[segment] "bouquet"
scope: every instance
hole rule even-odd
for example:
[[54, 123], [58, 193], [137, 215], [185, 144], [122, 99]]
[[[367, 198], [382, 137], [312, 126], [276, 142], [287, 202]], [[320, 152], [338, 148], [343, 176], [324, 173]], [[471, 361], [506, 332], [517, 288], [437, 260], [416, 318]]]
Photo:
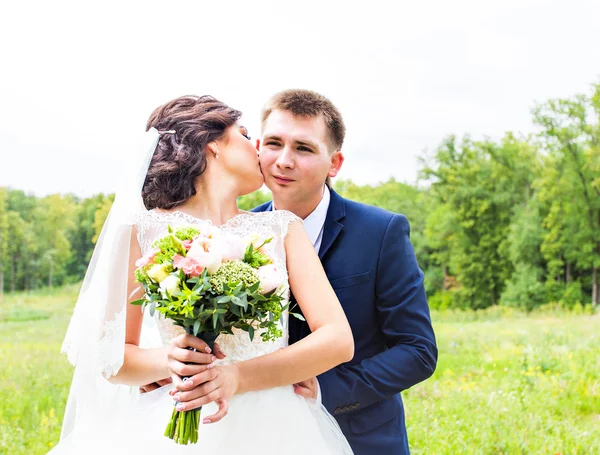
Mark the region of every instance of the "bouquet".
[[[285, 274], [280, 272], [264, 249], [274, 238], [261, 239], [257, 234], [245, 239], [222, 231], [215, 227], [201, 228], [194, 226], [181, 227], [175, 230], [169, 225], [167, 235], [154, 241], [150, 252], [136, 262], [135, 277], [145, 291], [143, 298], [131, 303], [148, 307], [151, 316], [157, 311], [187, 332], [204, 340], [212, 349], [216, 338], [221, 333], [232, 334], [233, 327], [247, 332], [252, 341], [257, 330], [264, 341], [275, 340], [283, 335], [277, 323], [287, 309], [282, 292]], [[180, 444], [197, 443], [201, 408], [189, 411], [174, 410], [164, 435]]]

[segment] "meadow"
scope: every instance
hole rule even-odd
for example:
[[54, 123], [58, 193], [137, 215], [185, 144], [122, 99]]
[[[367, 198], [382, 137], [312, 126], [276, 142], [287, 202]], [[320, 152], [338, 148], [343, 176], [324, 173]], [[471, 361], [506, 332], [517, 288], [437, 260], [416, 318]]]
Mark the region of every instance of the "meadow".
[[[412, 453], [433, 455], [480, 454], [534, 454], [589, 455], [600, 454], [600, 315], [547, 309], [527, 315], [499, 307], [480, 312], [433, 312], [433, 317], [440, 353], [437, 371], [432, 378], [403, 393]], [[64, 355], [58, 354], [77, 294], [78, 286], [69, 286], [49, 291], [5, 295], [0, 304], [0, 454], [23, 455], [46, 454], [59, 440], [62, 415], [67, 397], [72, 371]]]

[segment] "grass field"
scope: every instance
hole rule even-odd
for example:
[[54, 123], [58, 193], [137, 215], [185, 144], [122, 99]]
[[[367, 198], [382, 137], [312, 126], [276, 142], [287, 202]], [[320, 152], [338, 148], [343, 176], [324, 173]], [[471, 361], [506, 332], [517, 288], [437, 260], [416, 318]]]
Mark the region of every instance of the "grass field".
[[[433, 315], [440, 351], [438, 369], [432, 378], [404, 393], [409, 435], [413, 454], [562, 454], [600, 455], [600, 315], [548, 314], [526, 316], [499, 311], [489, 311], [484, 313], [446, 313]], [[6, 296], [0, 303], [0, 454], [23, 455], [44, 454], [57, 442], [72, 371], [64, 356], [58, 354], [77, 292], [76, 286], [50, 292]]]

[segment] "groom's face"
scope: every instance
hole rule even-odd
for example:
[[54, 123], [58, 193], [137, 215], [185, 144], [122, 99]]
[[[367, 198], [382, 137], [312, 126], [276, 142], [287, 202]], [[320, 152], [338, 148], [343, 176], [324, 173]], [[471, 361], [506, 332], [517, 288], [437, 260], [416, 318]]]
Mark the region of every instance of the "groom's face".
[[273, 192], [275, 199], [294, 201], [301, 201], [312, 198], [314, 195], [321, 194], [326, 178], [335, 176], [339, 170], [343, 161], [343, 157], [340, 152], [331, 152], [328, 137], [328, 131], [323, 117], [303, 117], [297, 116], [287, 111], [274, 110], [267, 119], [263, 128], [262, 141], [260, 147], [260, 162], [266, 185]]

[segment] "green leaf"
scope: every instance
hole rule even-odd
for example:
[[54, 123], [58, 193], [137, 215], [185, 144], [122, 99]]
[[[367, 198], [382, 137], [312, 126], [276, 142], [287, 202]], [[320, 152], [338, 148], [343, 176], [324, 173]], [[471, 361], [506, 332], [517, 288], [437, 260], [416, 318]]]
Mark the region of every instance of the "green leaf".
[[301, 315], [297, 313], [289, 313], [289, 314], [302, 321], [306, 321], [306, 319]]
[[253, 341], [254, 335], [254, 328], [251, 324], [248, 328], [248, 330], [250, 341]]
[[143, 298], [141, 299], [140, 299], [130, 302], [130, 304], [135, 305], [141, 305], [145, 303], [147, 299]]
[[194, 322], [193, 328], [193, 332], [194, 336], [198, 336], [197, 335], [200, 329], [201, 323], [201, 321], [202, 320], [198, 319]]
[[212, 316], [212, 318], [213, 328], [216, 329], [217, 327], [218, 313], [214, 312]]

